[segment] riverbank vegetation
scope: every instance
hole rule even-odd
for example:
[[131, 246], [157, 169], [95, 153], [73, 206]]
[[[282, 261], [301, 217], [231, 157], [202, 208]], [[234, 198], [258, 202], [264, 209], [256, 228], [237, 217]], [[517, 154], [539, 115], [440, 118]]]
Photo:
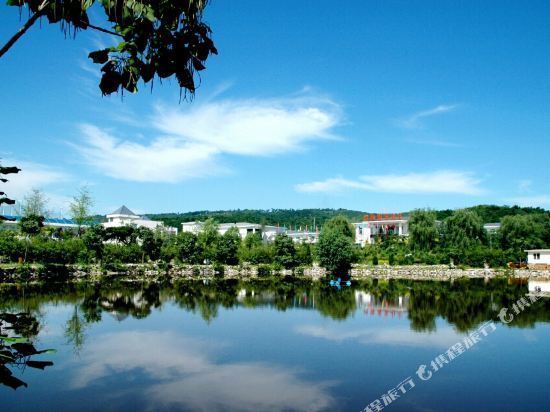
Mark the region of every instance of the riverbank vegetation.
[[43, 219], [33, 213], [21, 221], [18, 231], [0, 230], [0, 263], [17, 262], [55, 264], [99, 264], [106, 266], [124, 263], [139, 263], [158, 261], [188, 264], [204, 264], [235, 265], [247, 263], [289, 269], [318, 263], [333, 273], [344, 273], [353, 263], [401, 265], [420, 264], [451, 264], [478, 267], [504, 267], [510, 262], [524, 262], [524, 249], [550, 247], [550, 217], [548, 212], [506, 216], [502, 219], [500, 231], [488, 233], [483, 229], [483, 221], [474, 209], [456, 210], [443, 221], [437, 220], [437, 213], [429, 210], [417, 210], [410, 213], [409, 237], [379, 236], [373, 245], [360, 247], [354, 243], [354, 230], [345, 216], [338, 216], [327, 221], [320, 232], [318, 244], [296, 244], [287, 235], [280, 235], [271, 243], [264, 242], [259, 234], [250, 234], [242, 240], [235, 227], [220, 235], [215, 221], [209, 218], [199, 234], [185, 232], [175, 236], [163, 232], [129, 226], [108, 228], [96, 225], [74, 232], [43, 226]]

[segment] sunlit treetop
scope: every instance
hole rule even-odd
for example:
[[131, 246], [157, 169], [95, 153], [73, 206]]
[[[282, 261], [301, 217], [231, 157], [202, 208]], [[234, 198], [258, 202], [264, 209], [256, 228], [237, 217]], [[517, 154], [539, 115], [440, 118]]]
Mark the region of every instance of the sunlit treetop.
[[[126, 90], [133, 93], [137, 92], [139, 80], [149, 84], [156, 77], [163, 79], [168, 77], [175, 76], [181, 89], [186, 93], [194, 94], [196, 87], [196, 72], [205, 69], [205, 62], [211, 54], [217, 54], [211, 35], [211, 28], [202, 21], [203, 11], [207, 4], [208, 0], [12, 0], [7, 0], [8, 5], [22, 8], [27, 7], [30, 13], [29, 19], [23, 26], [0, 50], [0, 58], [39, 18], [44, 18], [51, 24], [59, 24], [62, 30], [76, 34], [80, 30], [95, 30], [115, 36], [121, 40], [116, 46], [91, 52], [89, 56], [93, 62], [101, 65], [102, 76], [99, 86], [103, 95]], [[101, 27], [91, 23], [88, 11], [95, 2], [100, 4], [110, 27]]]

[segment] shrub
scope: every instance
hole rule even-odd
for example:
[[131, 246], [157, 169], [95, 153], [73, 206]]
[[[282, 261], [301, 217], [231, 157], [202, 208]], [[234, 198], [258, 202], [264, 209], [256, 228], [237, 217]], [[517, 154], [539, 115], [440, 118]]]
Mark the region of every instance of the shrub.
[[260, 264], [257, 269], [258, 277], [268, 277], [272, 275], [273, 270], [273, 266], [268, 264]]
[[224, 270], [224, 265], [217, 263], [215, 263], [212, 268], [213, 268], [214, 273], [214, 277], [221, 278], [223, 278], [225, 269]]

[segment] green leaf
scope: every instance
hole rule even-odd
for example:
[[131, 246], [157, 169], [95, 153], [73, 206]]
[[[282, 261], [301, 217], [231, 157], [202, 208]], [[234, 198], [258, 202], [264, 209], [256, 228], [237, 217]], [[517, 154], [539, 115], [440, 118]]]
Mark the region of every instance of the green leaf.
[[27, 342], [27, 340], [26, 338], [18, 337], [0, 337], [0, 341], [11, 344], [16, 343], [23, 343]]
[[82, 8], [83, 10], [87, 10], [88, 8], [92, 6], [95, 0], [83, 0], [82, 3]]
[[109, 49], [102, 49], [104, 50], [100, 50], [89, 53], [89, 58], [91, 58], [92, 59], [94, 63], [103, 64], [107, 62], [109, 58]]

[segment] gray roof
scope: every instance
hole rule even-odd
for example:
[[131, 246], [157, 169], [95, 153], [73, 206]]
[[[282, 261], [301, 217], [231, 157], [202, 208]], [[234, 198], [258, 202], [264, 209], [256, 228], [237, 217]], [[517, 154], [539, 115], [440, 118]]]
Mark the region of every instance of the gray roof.
[[124, 205], [122, 206], [111, 213], [111, 215], [131, 215], [135, 216], [135, 213], [133, 212]]

